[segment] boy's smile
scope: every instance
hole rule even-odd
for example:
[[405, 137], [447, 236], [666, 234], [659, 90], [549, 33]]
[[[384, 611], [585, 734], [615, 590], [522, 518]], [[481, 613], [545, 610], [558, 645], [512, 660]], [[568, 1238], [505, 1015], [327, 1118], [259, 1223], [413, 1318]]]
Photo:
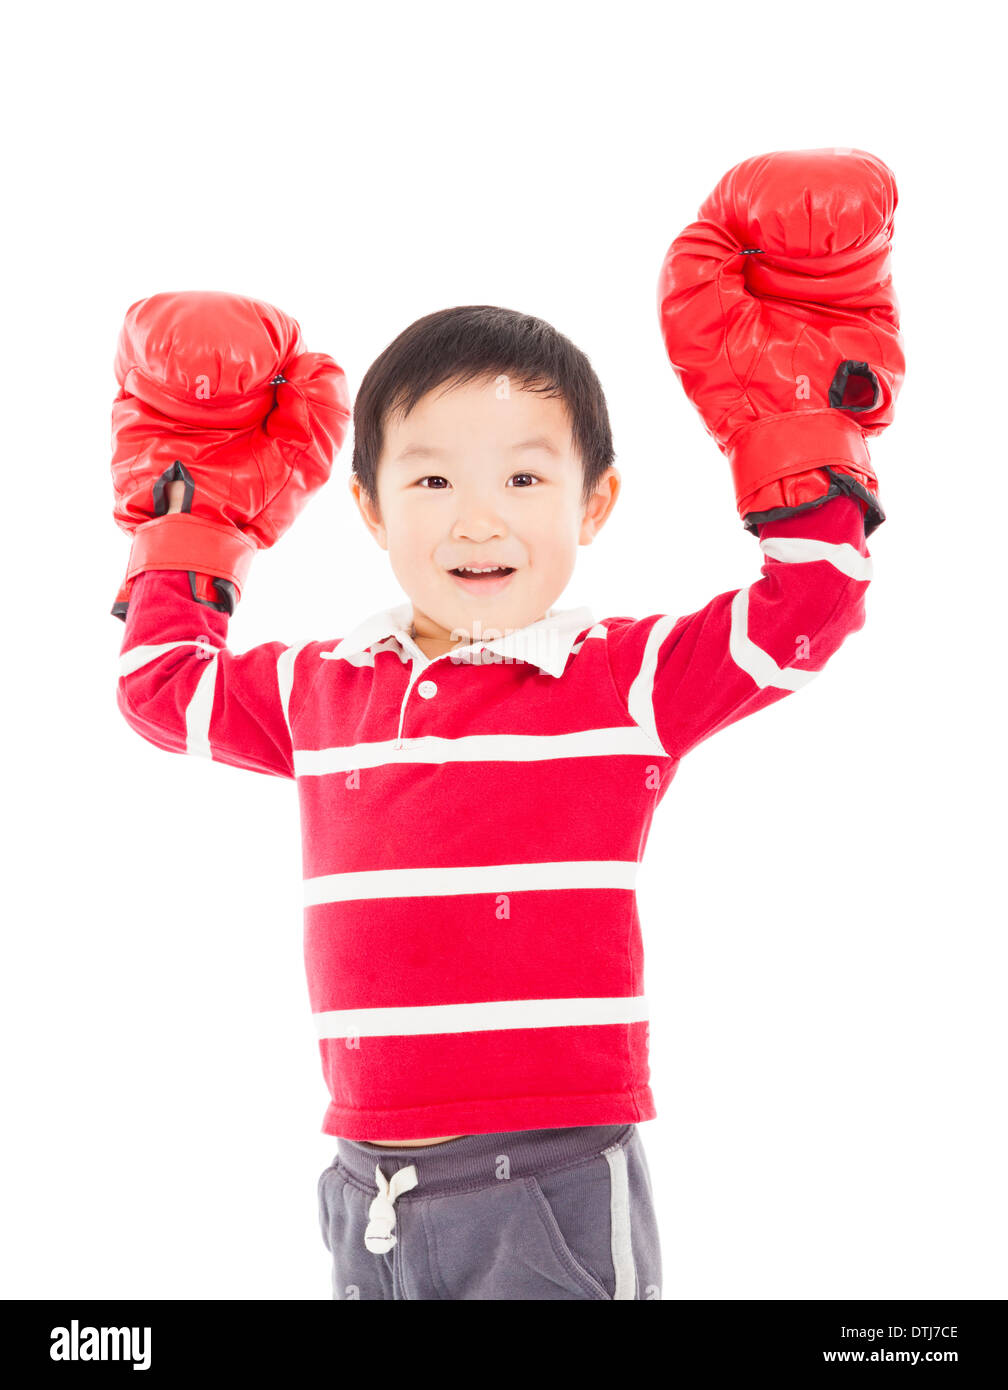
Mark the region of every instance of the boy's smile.
[[453, 568], [450, 572], [464, 592], [482, 595], [500, 593], [506, 589], [511, 578], [516, 571], [514, 567], [498, 566], [486, 566], [481, 569], [471, 567]]
[[[617, 469], [609, 467], [586, 508], [582, 499], [583, 474], [580, 458], [573, 448], [569, 414], [562, 398], [514, 387], [500, 375], [459, 385], [449, 383], [425, 395], [405, 419], [399, 413], [386, 420], [377, 480], [378, 506], [374, 508], [351, 476], [351, 490], [367, 526], [389, 556], [393, 571], [412, 602], [417, 645], [429, 657], [442, 655], [461, 644], [491, 639], [541, 620], [567, 586], [575, 564], [577, 546], [591, 543], [615, 503], [621, 481]], [[484, 577], [454, 573], [464, 566], [481, 569], [500, 566], [512, 572]]]

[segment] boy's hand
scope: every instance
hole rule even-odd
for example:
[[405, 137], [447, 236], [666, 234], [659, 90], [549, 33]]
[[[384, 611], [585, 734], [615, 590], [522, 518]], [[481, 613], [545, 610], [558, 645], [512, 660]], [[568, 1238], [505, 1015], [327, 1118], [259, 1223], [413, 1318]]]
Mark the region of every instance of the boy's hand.
[[658, 308], [667, 354], [707, 429], [732, 464], [739, 514], [754, 533], [759, 522], [780, 519], [842, 493], [859, 497], [866, 510], [866, 536], [884, 519], [866, 440], [890, 424], [905, 370], [897, 301], [890, 273], [890, 249], [897, 190], [892, 173], [879, 158], [860, 150], [822, 149], [777, 152], [747, 159], [728, 172], [699, 209], [699, 217], [669, 247], [659, 279]]
[[126, 575], [111, 612], [125, 620], [133, 579], [146, 569], [172, 569], [190, 572], [193, 597], [224, 612], [233, 613], [256, 550], [273, 545], [328, 476], [351, 419], [349, 396], [343, 371], [328, 355], [304, 353], [298, 323], [271, 305], [225, 293], [163, 293], [133, 304], [122, 328], [115, 365], [120, 391], [112, 408], [115, 521], [135, 538]]

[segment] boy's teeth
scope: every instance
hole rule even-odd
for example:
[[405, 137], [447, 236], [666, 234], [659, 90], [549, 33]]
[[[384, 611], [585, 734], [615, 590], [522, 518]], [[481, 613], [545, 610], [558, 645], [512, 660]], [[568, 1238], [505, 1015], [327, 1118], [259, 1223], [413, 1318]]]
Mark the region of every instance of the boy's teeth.
[[493, 566], [489, 567], [483, 568], [458, 567], [459, 572], [479, 574], [503, 571], [504, 567], [498, 566]]

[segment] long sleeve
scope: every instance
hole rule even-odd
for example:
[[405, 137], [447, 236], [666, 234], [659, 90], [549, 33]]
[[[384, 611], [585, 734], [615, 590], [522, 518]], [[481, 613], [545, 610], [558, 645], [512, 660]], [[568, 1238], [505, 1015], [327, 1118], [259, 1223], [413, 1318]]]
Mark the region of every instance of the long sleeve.
[[228, 616], [195, 600], [186, 572], [155, 570], [140, 574], [133, 586], [121, 649], [117, 701], [125, 720], [143, 739], [172, 752], [195, 754], [248, 770], [293, 779], [292, 703], [300, 707], [304, 683], [317, 673], [305, 663], [304, 651], [315, 644], [288, 646], [276, 640], [237, 655], [226, 647]]
[[695, 613], [680, 618], [658, 614], [637, 620], [616, 618], [608, 626], [607, 649], [616, 690], [631, 719], [668, 755], [677, 760], [715, 732], [781, 699], [813, 679], [846, 638], [864, 625], [864, 599], [872, 575], [860, 506], [855, 500], [841, 496], [816, 509], [759, 527], [759, 542], [764, 558], [761, 578], [746, 588], [720, 594]]

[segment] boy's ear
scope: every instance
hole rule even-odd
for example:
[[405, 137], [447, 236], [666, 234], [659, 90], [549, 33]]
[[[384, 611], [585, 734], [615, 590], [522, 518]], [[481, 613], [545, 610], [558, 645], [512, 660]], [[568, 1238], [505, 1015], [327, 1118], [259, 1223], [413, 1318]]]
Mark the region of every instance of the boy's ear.
[[369, 531], [383, 549], [387, 549], [387, 538], [385, 528], [376, 503], [372, 503], [364, 491], [356, 474], [351, 473], [348, 483], [348, 487], [355, 502]]
[[621, 476], [615, 466], [610, 466], [598, 483], [595, 491], [585, 510], [581, 528], [580, 544], [590, 544], [609, 516], [616, 502], [621, 485]]

